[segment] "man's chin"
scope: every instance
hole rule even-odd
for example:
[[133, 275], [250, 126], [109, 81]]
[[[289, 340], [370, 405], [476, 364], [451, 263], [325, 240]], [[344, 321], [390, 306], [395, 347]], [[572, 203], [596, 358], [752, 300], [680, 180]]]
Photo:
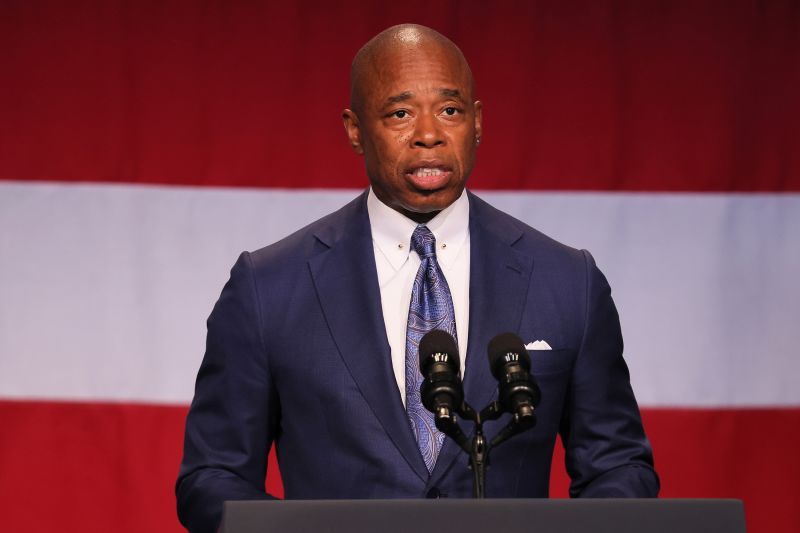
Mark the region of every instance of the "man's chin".
[[432, 191], [428, 194], [422, 193], [414, 201], [405, 203], [401, 208], [401, 212], [409, 218], [418, 222], [426, 222], [431, 219], [442, 210], [448, 207], [460, 197], [460, 194], [454, 195], [452, 191]]

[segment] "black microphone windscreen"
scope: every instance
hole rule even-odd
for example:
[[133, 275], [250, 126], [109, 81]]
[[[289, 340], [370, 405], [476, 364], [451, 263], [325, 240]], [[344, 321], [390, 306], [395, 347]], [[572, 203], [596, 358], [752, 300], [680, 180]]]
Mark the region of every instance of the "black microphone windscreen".
[[457, 343], [452, 335], [442, 330], [432, 330], [423, 336], [419, 344], [419, 357], [421, 369], [425, 367], [429, 358], [435, 354], [448, 354], [449, 356], [446, 362], [451, 365], [455, 373], [459, 373], [460, 365]]
[[508, 359], [509, 354], [517, 354], [516, 362], [522, 365], [527, 372], [530, 368], [530, 358], [523, 342], [518, 336], [512, 333], [504, 333], [498, 335], [491, 340], [488, 347], [489, 362], [492, 373], [495, 377], [499, 379], [499, 374], [502, 367], [506, 362], [513, 362]]

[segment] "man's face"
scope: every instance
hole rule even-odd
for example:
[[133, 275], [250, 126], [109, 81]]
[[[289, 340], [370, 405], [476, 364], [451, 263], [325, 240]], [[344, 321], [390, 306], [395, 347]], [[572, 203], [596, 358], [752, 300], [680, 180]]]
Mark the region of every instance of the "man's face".
[[426, 221], [451, 204], [460, 196], [474, 164], [475, 149], [481, 133], [481, 103], [473, 101], [470, 75], [466, 67], [453, 52], [436, 45], [396, 50], [382, 54], [375, 68], [361, 76], [360, 85], [362, 101], [357, 114], [346, 109], [343, 116], [348, 136], [356, 152], [364, 155], [367, 173], [376, 196], [390, 207], [419, 222]]

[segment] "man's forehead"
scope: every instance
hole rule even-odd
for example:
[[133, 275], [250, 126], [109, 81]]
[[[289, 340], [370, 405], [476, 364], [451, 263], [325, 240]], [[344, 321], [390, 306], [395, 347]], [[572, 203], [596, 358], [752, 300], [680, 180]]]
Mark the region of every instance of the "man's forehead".
[[430, 87], [457, 90], [464, 92], [469, 90], [471, 82], [471, 76], [465, 62], [457, 55], [444, 50], [428, 47], [410, 47], [402, 50], [396, 50], [376, 58], [363, 73], [362, 80], [368, 83], [373, 82], [386, 86], [393, 86], [405, 90], [397, 85], [409, 84], [416, 86], [422, 86], [426, 85]]
[[460, 83], [451, 82], [451, 80], [442, 80], [442, 84], [437, 81], [420, 78], [405, 78], [405, 80], [400, 80], [396, 83], [373, 83], [366, 91], [366, 96], [370, 106], [374, 109], [382, 109], [405, 103], [411, 104], [427, 102], [455, 101], [464, 104], [468, 102], [471, 96], [468, 87]]
[[388, 69], [392, 70], [401, 67], [408, 68], [417, 65], [435, 65], [442, 69], [460, 73], [465, 70], [466, 62], [459, 50], [448, 46], [446, 44], [433, 41], [425, 41], [420, 43], [406, 42], [393, 42], [380, 48], [372, 55], [367, 68], [379, 70]]

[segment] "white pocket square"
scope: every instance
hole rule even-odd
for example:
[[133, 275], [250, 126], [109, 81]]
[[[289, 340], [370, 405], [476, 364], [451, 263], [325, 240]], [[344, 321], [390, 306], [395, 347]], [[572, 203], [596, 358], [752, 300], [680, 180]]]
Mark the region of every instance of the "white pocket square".
[[553, 350], [550, 346], [546, 341], [542, 340], [536, 340], [538, 341], [531, 342], [525, 345], [526, 350]]

